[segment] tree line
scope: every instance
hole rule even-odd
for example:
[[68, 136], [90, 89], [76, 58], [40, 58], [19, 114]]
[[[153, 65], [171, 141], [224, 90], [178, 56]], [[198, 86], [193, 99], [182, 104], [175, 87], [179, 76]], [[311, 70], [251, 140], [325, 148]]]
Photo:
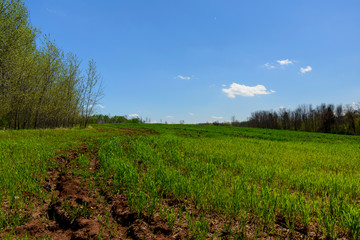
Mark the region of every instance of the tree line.
[[100, 114], [96, 114], [91, 116], [90, 115], [89, 122], [91, 124], [95, 124], [114, 123], [145, 123], [146, 121], [141, 118], [137, 117], [133, 118], [129, 118], [126, 116], [112, 116]]
[[103, 95], [101, 77], [97, 70], [96, 64], [93, 59], [88, 62], [86, 69], [81, 69], [81, 61], [74, 53], [66, 53], [51, 40], [49, 36], [43, 34], [31, 24], [28, 10], [22, 0], [1, 0], [0, 5], [0, 126], [14, 129], [60, 127], [71, 127], [79, 123], [83, 128], [87, 125], [96, 105]]
[[249, 121], [241, 122], [233, 121], [232, 124], [234, 125], [250, 127], [275, 129], [296, 130], [315, 132], [360, 135], [360, 111], [358, 107], [354, 107], [350, 105], [345, 106], [339, 105], [335, 107], [333, 104], [322, 104], [314, 108], [310, 105], [302, 105], [293, 110], [282, 108], [277, 111], [257, 111], [252, 113], [248, 120]]

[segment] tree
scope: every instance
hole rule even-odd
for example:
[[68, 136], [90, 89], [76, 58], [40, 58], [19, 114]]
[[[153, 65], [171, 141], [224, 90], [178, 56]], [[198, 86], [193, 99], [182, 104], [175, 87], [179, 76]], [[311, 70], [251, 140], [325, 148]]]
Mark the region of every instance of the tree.
[[319, 129], [321, 132], [330, 133], [333, 126], [335, 122], [334, 107], [335, 106], [331, 104], [327, 106], [324, 104], [322, 104], [320, 108], [320, 117], [321, 115], [320, 122], [320, 129]]
[[87, 67], [86, 75], [84, 79], [81, 92], [82, 92], [81, 104], [82, 108], [82, 121], [81, 126], [85, 128], [86, 128], [90, 116], [93, 114], [95, 105], [99, 103], [100, 100], [103, 96], [103, 85], [101, 79], [101, 77], [97, 71], [97, 69], [96, 64], [94, 60], [90, 60], [88, 64], [88, 69]]
[[32, 54], [35, 49], [35, 42], [34, 40], [38, 32], [29, 22], [29, 16], [26, 8], [21, 0], [5, 0], [0, 2], [0, 117], [4, 117], [8, 120], [9, 126], [17, 129], [21, 127], [20, 122], [23, 115], [22, 107], [27, 103], [29, 78], [32, 72], [31, 68], [33, 64]]
[[[1, 0], [0, 5], [0, 118], [3, 126], [6, 122], [8, 127], [13, 129], [30, 128], [61, 127], [72, 126], [84, 119], [81, 123], [86, 126], [88, 118], [94, 111], [94, 107], [102, 97], [102, 87], [99, 75], [96, 70], [95, 61], [90, 61], [86, 76], [82, 76], [80, 66], [81, 62], [76, 55], [71, 53], [65, 54], [63, 50], [56, 45], [47, 35], [41, 35], [39, 31], [31, 25], [28, 12], [22, 0]], [[40, 40], [40, 48], [35, 40], [38, 36]]]

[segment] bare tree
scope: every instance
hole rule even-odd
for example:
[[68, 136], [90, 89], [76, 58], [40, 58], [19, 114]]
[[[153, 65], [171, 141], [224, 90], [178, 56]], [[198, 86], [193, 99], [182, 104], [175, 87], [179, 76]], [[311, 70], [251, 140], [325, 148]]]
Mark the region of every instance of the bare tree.
[[84, 78], [82, 88], [81, 90], [82, 94], [82, 121], [81, 126], [86, 128], [89, 118], [94, 112], [94, 108], [99, 102], [103, 96], [103, 85], [101, 77], [97, 71], [96, 64], [94, 60], [90, 60], [88, 64], [88, 69], [87, 67], [86, 75]]

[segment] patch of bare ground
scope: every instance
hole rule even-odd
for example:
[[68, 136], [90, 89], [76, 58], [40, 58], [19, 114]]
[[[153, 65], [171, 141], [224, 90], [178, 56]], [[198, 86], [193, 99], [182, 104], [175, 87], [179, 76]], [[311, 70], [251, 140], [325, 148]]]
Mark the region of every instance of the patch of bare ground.
[[[54, 159], [58, 166], [48, 170], [48, 177], [43, 184], [45, 190], [50, 192], [51, 198], [40, 203], [38, 207], [32, 213], [31, 220], [26, 224], [13, 229], [13, 234], [20, 237], [25, 236], [35, 239], [48, 237], [55, 239], [148, 239], [256, 239], [324, 239], [323, 232], [317, 230], [322, 229], [315, 222], [306, 229], [299, 224], [294, 224], [294, 229], [290, 230], [286, 226], [284, 218], [277, 217], [273, 226], [259, 228], [254, 217], [247, 213], [240, 217], [230, 218], [224, 213], [204, 211], [188, 200], [178, 199], [169, 194], [165, 195], [155, 212], [151, 215], [146, 212], [139, 213], [131, 209], [128, 199], [125, 194], [120, 191], [114, 195], [110, 179], [95, 179], [95, 172], [100, 168], [96, 150], [90, 151], [84, 143], [77, 149], [71, 149], [64, 152]], [[78, 164], [79, 156], [86, 156], [89, 160], [88, 169], [82, 169]], [[83, 170], [87, 174], [78, 174], [75, 170]], [[339, 238], [347, 239], [348, 236], [338, 234]]]
[[[144, 215], [140, 218], [137, 212], [131, 210], [129, 206], [128, 201], [124, 194], [118, 194], [114, 195], [106, 194], [106, 190], [96, 187], [95, 181], [91, 173], [97, 170], [99, 165], [96, 152], [91, 152], [84, 143], [79, 149], [68, 150], [53, 160], [58, 163], [57, 167], [49, 170], [48, 177], [43, 184], [45, 189], [50, 192], [51, 198], [41, 203], [33, 212], [30, 221], [26, 224], [15, 228], [11, 233], [19, 237], [25, 236], [35, 239], [49, 237], [52, 239], [124, 239], [178, 239], [173, 236], [167, 222], [157, 218], [148, 218]], [[80, 169], [76, 164], [80, 154], [85, 155], [90, 159], [89, 170], [90, 176], [86, 177], [80, 174], [74, 174], [73, 170]]]
[[94, 171], [97, 167], [98, 162], [96, 154], [90, 152], [84, 143], [79, 149], [70, 149], [53, 160], [58, 163], [58, 167], [48, 170], [48, 177], [43, 184], [45, 189], [50, 192], [51, 199], [45, 200], [33, 214], [31, 221], [24, 225], [15, 228], [14, 233], [19, 236], [26, 235], [33, 238], [51, 237], [51, 239], [98, 239], [99, 233], [106, 240], [109, 235], [109, 231], [98, 218], [98, 214], [104, 214], [105, 210], [104, 206], [94, 191], [89, 191], [89, 182], [92, 178], [85, 178], [81, 175], [73, 173], [72, 169], [77, 169], [76, 162], [80, 154], [86, 155], [90, 160], [89, 169], [86, 169], [90, 172]]

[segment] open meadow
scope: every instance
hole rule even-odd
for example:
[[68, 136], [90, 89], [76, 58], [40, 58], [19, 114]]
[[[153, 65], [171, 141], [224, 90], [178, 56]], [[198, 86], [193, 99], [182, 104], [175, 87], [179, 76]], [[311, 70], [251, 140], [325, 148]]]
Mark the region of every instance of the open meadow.
[[360, 137], [341, 135], [205, 125], [127, 124], [92, 125], [85, 129], [59, 129], [0, 131], [0, 239], [262, 239], [358, 239], [360, 235]]

